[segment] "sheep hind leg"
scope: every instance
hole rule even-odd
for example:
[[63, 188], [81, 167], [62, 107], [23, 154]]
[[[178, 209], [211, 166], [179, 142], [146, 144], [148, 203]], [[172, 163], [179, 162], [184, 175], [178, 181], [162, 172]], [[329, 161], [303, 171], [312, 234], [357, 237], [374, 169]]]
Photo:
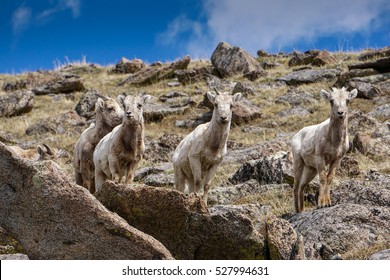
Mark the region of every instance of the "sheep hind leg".
[[330, 189], [338, 166], [340, 161], [340, 159], [338, 160], [336, 160], [330, 163], [329, 168], [329, 170], [327, 176], [327, 180], [325, 188], [325, 207], [329, 207], [331, 206]]
[[185, 191], [185, 175], [181, 168], [179, 167], [174, 167], [174, 176], [175, 186], [176, 190], [178, 190], [184, 193]]
[[83, 186], [83, 181], [81, 173], [76, 170], [75, 171], [75, 181], [77, 185], [82, 186]]
[[293, 168], [294, 170], [294, 185], [293, 189], [294, 195], [294, 204], [295, 210], [297, 213], [300, 212], [299, 203], [299, 188], [300, 182], [302, 175], [304, 164], [303, 159], [298, 155], [294, 156]]
[[299, 209], [301, 213], [304, 209], [304, 190], [307, 185], [311, 182], [316, 175], [317, 174], [317, 170], [315, 168], [308, 166], [305, 165], [303, 168], [302, 176], [301, 176], [299, 184]]
[[98, 191], [100, 190], [102, 186], [108, 178], [104, 173], [102, 170], [95, 170], [95, 187], [96, 191]]

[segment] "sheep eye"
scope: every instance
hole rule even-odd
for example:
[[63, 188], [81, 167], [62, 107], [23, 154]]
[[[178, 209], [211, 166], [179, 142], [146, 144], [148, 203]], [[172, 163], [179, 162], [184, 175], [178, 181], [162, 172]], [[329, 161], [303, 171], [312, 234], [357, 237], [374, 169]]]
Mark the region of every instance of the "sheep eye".
[[108, 111], [112, 112], [114, 109], [115, 108], [110, 107], [109, 106]]
[[218, 104], [213, 105], [216, 107], [214, 108], [218, 108]]
[[142, 104], [137, 104], [137, 108], [140, 109], [142, 108]]
[[232, 109], [233, 108], [233, 104], [230, 104], [230, 108]]

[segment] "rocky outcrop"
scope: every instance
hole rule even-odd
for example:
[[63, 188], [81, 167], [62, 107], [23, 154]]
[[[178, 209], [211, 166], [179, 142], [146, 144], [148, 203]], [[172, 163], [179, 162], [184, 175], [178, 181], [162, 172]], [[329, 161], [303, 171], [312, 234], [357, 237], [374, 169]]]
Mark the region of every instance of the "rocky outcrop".
[[51, 161], [32, 162], [19, 158], [0, 142], [0, 164], [1, 168], [0, 177], [0, 226], [5, 229], [20, 242], [29, 258], [34, 259], [171, 259], [171, 255], [163, 245], [153, 238], [129, 226], [123, 219], [109, 211], [102, 205], [85, 189], [72, 183], [63, 173], [57, 164]]
[[177, 191], [164, 188], [138, 187], [134, 186], [130, 187], [108, 181], [103, 186], [102, 190], [95, 195], [107, 207], [127, 220], [129, 224], [153, 236], [164, 244], [176, 259], [289, 259], [297, 238], [294, 230], [286, 221], [267, 214], [267, 207], [253, 204], [235, 206], [231, 205], [220, 205], [207, 209], [200, 197], [195, 194], [185, 195]]
[[114, 69], [113, 70], [114, 73], [127, 74], [133, 74], [145, 68], [146, 68], [146, 66], [144, 62], [140, 59], [136, 59], [130, 60], [124, 57], [122, 57], [120, 61], [116, 64]]
[[214, 51], [211, 57], [211, 61], [213, 65], [217, 70], [222, 77], [228, 77], [241, 74], [258, 73], [263, 76], [266, 75], [259, 62], [253, 57], [240, 47], [232, 46], [224, 42], [220, 42]]
[[332, 259], [339, 258], [338, 254], [347, 258], [355, 258], [365, 252], [368, 247], [372, 246], [376, 243], [385, 243], [390, 244], [390, 237], [388, 229], [390, 226], [390, 212], [388, 207], [369, 206], [360, 204], [344, 203], [328, 208], [319, 209], [312, 211], [306, 211], [292, 216], [289, 221], [297, 232], [303, 235], [305, 246], [305, 252], [308, 259], [321, 257], [323, 259]]
[[60, 134], [80, 134], [86, 127], [86, 123], [85, 119], [77, 115], [75, 111], [68, 111], [57, 116], [44, 119], [37, 123], [30, 125], [26, 130], [26, 135], [39, 135], [47, 133]]
[[76, 75], [68, 73], [64, 73], [58, 72], [59, 73], [49, 75], [46, 77], [47, 81], [43, 80], [43, 84], [41, 81], [37, 86], [33, 87], [32, 91], [37, 95], [57, 94], [60, 93], [70, 93], [78, 91], [84, 91], [85, 89], [84, 85], [80, 77]]
[[22, 90], [7, 94], [0, 95], [0, 117], [10, 117], [19, 115], [30, 112], [33, 108], [34, 94], [32, 91], [26, 90]]
[[282, 81], [286, 83], [288, 85], [298, 85], [302, 84], [313, 83], [323, 81], [336, 80], [337, 77], [340, 73], [340, 71], [335, 69], [303, 69], [305, 70], [300, 70], [292, 72], [288, 74], [287, 75], [276, 79], [276, 81]]
[[176, 70], [186, 69], [189, 64], [191, 60], [189, 56], [185, 56], [184, 58], [175, 62], [169, 64], [158, 66], [152, 66], [144, 68], [136, 73], [131, 75], [118, 84], [118, 86], [122, 86], [128, 83], [141, 86], [141, 85], [145, 85], [152, 84], [164, 79], [168, 79], [174, 77]]
[[28, 80], [16, 80], [18, 81], [10, 82], [4, 82], [2, 89], [7, 92], [10, 92], [18, 90], [22, 90], [26, 89], [28, 84], [27, 81]]
[[360, 60], [369, 60], [369, 59], [385, 57], [390, 56], [390, 46], [385, 47], [380, 49], [375, 49], [373, 50], [371, 49], [364, 51], [363, 52], [358, 58]]
[[375, 61], [371, 62], [366, 62], [357, 64], [349, 65], [349, 69], [364, 69], [371, 68], [376, 70], [381, 73], [385, 73], [390, 72], [390, 55], [389, 57], [383, 58], [381, 58]]
[[303, 53], [297, 52], [293, 52], [292, 57], [287, 64], [291, 67], [304, 65], [323, 66], [325, 65], [337, 63], [337, 59], [328, 52], [326, 51], [314, 50], [310, 50]]

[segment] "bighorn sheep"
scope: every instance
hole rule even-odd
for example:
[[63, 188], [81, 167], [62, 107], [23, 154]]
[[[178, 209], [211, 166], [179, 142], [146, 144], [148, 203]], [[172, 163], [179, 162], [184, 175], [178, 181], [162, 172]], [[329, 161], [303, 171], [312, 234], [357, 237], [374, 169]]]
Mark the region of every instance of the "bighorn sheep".
[[[300, 130], [292, 139], [293, 166], [294, 172], [294, 204], [296, 212], [302, 212], [304, 209], [304, 188], [318, 173], [320, 180], [320, 187], [318, 201], [318, 207], [324, 207], [331, 206], [330, 189], [335, 173], [341, 159], [349, 148], [348, 133], [348, 102], [357, 96], [357, 89], [348, 92], [344, 87], [341, 89], [334, 88], [331, 93], [321, 89], [321, 96], [329, 101], [331, 106], [330, 118], [319, 124], [306, 127]], [[329, 169], [327, 173], [326, 168], [329, 163]]]
[[41, 144], [43, 145], [38, 145], [36, 149], [24, 149], [18, 146], [9, 146], [9, 149], [10, 148], [21, 157], [36, 161], [52, 159], [53, 159], [57, 156], [53, 152], [51, 148], [45, 144]]
[[122, 122], [123, 111], [119, 104], [113, 99], [101, 95], [97, 95], [98, 97], [95, 107], [96, 117], [95, 123], [91, 124], [87, 129], [83, 131], [79, 139], [76, 143], [74, 149], [74, 160], [73, 162], [75, 170], [75, 179], [77, 184], [82, 186], [89, 190], [91, 193], [95, 193], [95, 188], [93, 154], [96, 146], [103, 137], [113, 130], [113, 128]]
[[143, 105], [151, 99], [151, 95], [143, 95], [141, 96], [119, 96], [118, 98], [124, 109], [123, 123], [115, 127], [113, 131], [105, 136], [98, 144], [93, 155], [93, 159], [95, 166], [95, 171], [96, 191], [100, 190], [106, 180], [113, 180], [119, 183], [124, 176], [126, 184], [133, 182], [135, 170], [139, 162], [142, 158], [145, 147], [144, 142], [144, 128]]
[[215, 95], [207, 91], [207, 98], [214, 104], [214, 108], [212, 118], [210, 122], [200, 125], [183, 139], [176, 149], [172, 157], [174, 169], [175, 187], [185, 193], [187, 181], [189, 192], [199, 193], [203, 188], [203, 200], [207, 206], [207, 196], [210, 186], [210, 181], [214, 176], [218, 167], [221, 163], [227, 151], [227, 141], [229, 134], [232, 115], [232, 107], [241, 97], [241, 93], [237, 93], [233, 96], [228, 93], [220, 93], [215, 89], [216, 93]]

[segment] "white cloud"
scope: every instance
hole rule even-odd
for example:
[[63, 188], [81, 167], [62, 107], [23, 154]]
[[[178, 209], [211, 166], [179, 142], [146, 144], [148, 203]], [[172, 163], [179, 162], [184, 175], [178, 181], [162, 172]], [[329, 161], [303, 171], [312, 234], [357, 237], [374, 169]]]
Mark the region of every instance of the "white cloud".
[[70, 9], [74, 18], [76, 18], [80, 16], [80, 0], [57, 0], [56, 5], [50, 8], [44, 10], [38, 14], [36, 18], [40, 21], [43, 22], [50, 21], [51, 17], [60, 12], [62, 12]]
[[198, 28], [195, 32], [188, 28], [180, 29], [179, 20], [175, 19], [165, 32], [166, 38], [172, 41], [180, 40], [181, 33], [186, 32], [190, 33], [186, 48], [191, 55], [197, 54], [206, 50], [211, 54], [218, 42], [225, 41], [242, 47], [253, 53], [260, 49], [274, 51], [281, 48], [293, 46], [302, 40], [313, 41], [320, 37], [361, 32], [370, 33], [371, 29], [384, 20], [389, 24], [389, 19], [378, 18], [380, 14], [384, 12], [390, 13], [390, 1], [386, 0], [332, 0], [323, 1], [303, 0], [286, 1], [282, 0], [239, 0], [203, 0], [203, 11], [206, 16], [206, 22], [202, 24], [196, 21], [190, 21], [195, 27], [197, 22]]
[[31, 21], [31, 17], [32, 11], [31, 13], [31, 8], [22, 5], [14, 11], [14, 12], [11, 19], [12, 29], [14, 35], [18, 34], [24, 30], [27, 29]]

